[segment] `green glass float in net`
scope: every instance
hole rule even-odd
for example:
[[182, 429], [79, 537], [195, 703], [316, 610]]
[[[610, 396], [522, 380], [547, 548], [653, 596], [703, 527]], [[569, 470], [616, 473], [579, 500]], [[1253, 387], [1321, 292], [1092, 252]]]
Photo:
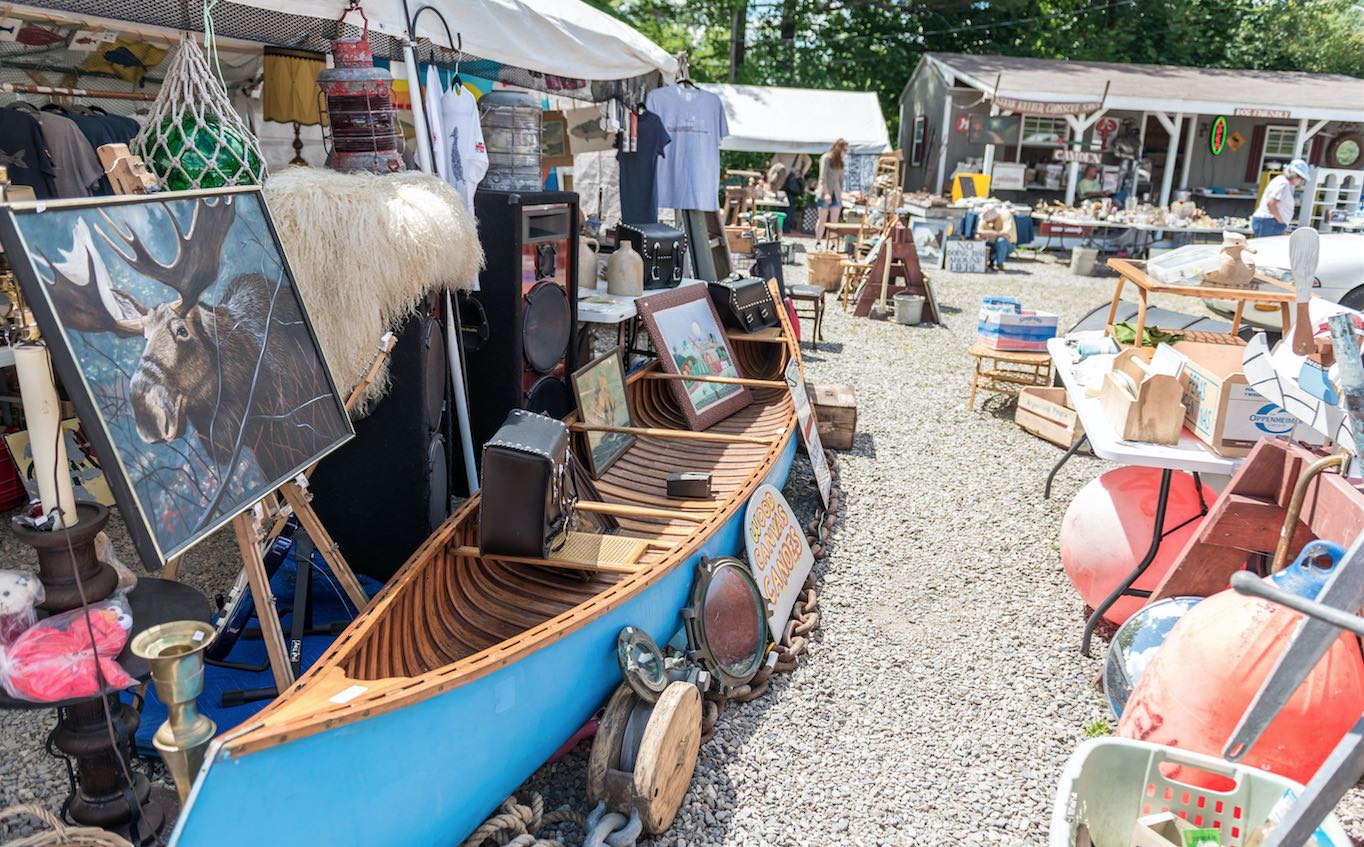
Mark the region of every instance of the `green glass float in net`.
[[256, 139], [231, 104], [223, 85], [213, 73], [203, 52], [192, 38], [187, 35], [182, 37], [179, 50], [171, 64], [151, 115], [133, 142], [132, 149], [144, 159], [166, 189], [175, 191], [262, 183], [266, 174], [266, 167]]

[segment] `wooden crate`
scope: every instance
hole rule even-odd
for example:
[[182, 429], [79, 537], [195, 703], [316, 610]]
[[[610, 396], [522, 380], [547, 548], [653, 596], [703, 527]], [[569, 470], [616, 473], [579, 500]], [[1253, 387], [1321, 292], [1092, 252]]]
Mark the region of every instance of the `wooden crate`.
[[806, 385], [817, 420], [821, 443], [830, 449], [843, 450], [851, 449], [855, 439], [857, 419], [857, 404], [855, 392], [851, 386], [839, 384]]
[[1065, 388], [1039, 387], [1028, 386], [1022, 389], [1018, 394], [1015, 421], [1025, 431], [1065, 448], [1072, 447], [1083, 435], [1083, 428], [1076, 412], [1070, 405]]

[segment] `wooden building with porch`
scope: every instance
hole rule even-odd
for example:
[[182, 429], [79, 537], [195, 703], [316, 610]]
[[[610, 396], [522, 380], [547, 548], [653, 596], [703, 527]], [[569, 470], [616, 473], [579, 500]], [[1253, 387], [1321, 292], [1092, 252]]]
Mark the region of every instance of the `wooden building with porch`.
[[1088, 164], [1096, 164], [1109, 193], [1126, 189], [1164, 206], [1175, 192], [1188, 191], [1199, 204], [1217, 215], [1250, 215], [1266, 180], [1296, 156], [1313, 164], [1317, 183], [1306, 187], [1312, 202], [1300, 203], [1300, 224], [1329, 222], [1333, 213], [1357, 211], [1364, 179], [1364, 79], [1340, 75], [1057, 60], [931, 52], [922, 57], [901, 94], [900, 148], [905, 152], [905, 189], [943, 193], [955, 171], [985, 173], [993, 176], [992, 194], [1024, 203], [1048, 198], [1075, 201], [1078, 182]]

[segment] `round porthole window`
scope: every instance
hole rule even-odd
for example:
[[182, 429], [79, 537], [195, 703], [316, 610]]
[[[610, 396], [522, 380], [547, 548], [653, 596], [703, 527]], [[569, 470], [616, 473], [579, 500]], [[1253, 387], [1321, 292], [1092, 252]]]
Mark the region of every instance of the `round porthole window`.
[[768, 641], [765, 602], [746, 564], [732, 556], [702, 560], [692, 592], [691, 606], [683, 612], [690, 650], [727, 689], [749, 682], [762, 665]]
[[1360, 167], [1364, 160], [1364, 135], [1357, 133], [1348, 133], [1336, 138], [1332, 143], [1327, 154], [1328, 165], [1333, 168], [1352, 169]]

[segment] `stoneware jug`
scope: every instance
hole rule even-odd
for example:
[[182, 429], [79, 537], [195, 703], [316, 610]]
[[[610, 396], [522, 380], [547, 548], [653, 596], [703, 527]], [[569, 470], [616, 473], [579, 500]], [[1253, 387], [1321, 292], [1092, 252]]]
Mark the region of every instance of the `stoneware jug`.
[[621, 241], [608, 260], [607, 267], [608, 292], [613, 295], [637, 297], [643, 295], [643, 259], [633, 248], [629, 241]]
[[578, 290], [595, 290], [598, 286], [598, 241], [592, 237], [580, 236], [579, 241], [578, 266]]

